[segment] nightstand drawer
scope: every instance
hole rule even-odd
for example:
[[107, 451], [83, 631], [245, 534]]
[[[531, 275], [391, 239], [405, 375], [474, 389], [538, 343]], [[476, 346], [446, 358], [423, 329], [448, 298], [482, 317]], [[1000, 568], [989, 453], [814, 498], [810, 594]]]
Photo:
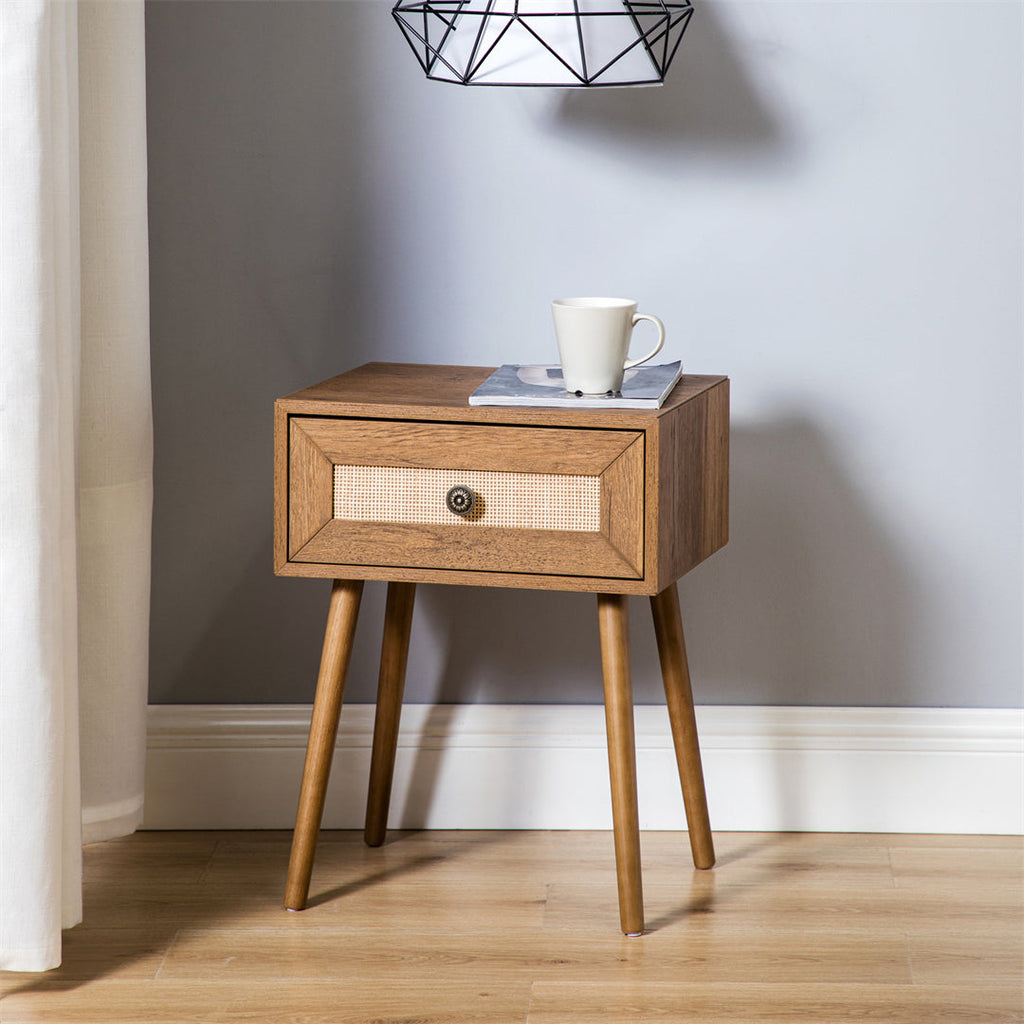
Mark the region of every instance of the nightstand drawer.
[[288, 562], [313, 565], [405, 567], [424, 569], [635, 579], [643, 577], [644, 472], [644, 435], [642, 431], [512, 426], [294, 416], [288, 422], [287, 546]]

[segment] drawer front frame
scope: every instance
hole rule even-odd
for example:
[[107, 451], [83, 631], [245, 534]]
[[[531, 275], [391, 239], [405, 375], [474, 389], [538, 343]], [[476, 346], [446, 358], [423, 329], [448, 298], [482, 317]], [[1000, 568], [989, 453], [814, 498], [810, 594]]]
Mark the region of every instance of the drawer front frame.
[[[641, 430], [503, 426], [292, 415], [287, 418], [287, 564], [295, 574], [324, 575], [324, 567], [336, 567], [336, 576], [377, 576], [372, 568], [437, 572], [440, 581], [446, 572], [640, 580], [644, 574], [645, 437]], [[333, 519], [335, 464], [516, 473], [594, 476], [600, 480], [600, 529], [595, 531], [512, 529], [457, 522], [453, 524], [402, 523]]]

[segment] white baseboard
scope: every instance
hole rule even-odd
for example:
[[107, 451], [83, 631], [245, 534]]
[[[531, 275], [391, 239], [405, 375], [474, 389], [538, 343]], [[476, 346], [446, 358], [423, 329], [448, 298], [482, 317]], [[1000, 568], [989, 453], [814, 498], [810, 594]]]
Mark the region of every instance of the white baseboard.
[[[697, 710], [712, 825], [715, 830], [1015, 834], [1024, 832], [1024, 714], [1020, 710], [715, 706]], [[407, 705], [403, 710], [390, 819], [391, 827], [445, 829], [601, 829], [611, 824], [603, 709], [599, 706]], [[150, 706], [145, 829], [292, 828], [310, 713], [309, 706]], [[680, 829], [685, 820], [665, 707], [635, 709], [641, 828]], [[373, 719], [373, 706], [353, 705], [343, 710], [323, 823], [328, 828], [362, 828]]]

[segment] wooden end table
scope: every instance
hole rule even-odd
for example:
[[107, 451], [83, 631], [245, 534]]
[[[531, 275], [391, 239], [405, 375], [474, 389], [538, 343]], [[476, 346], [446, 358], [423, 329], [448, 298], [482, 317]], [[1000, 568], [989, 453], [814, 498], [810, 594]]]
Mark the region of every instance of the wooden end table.
[[492, 368], [371, 363], [276, 401], [274, 570], [280, 575], [331, 578], [333, 583], [286, 887], [285, 906], [300, 911], [306, 902], [364, 579], [387, 580], [388, 584], [365, 830], [366, 843], [379, 846], [385, 837], [416, 582], [593, 592], [597, 594], [621, 927], [630, 936], [644, 931], [627, 605], [630, 593], [650, 597], [694, 863], [709, 869], [714, 855], [676, 585], [678, 578], [726, 543], [728, 524], [728, 381], [725, 377], [685, 375], [658, 410], [582, 410], [468, 406], [468, 396], [492, 373]]

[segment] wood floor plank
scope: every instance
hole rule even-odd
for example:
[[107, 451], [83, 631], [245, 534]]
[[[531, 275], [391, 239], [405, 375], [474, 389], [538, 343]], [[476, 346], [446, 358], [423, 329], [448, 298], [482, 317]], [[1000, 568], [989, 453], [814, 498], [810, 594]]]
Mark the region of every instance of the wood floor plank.
[[[477, 878], [499, 878], [522, 882], [615, 884], [615, 864], [611, 833], [519, 833], [481, 832], [454, 839], [451, 832], [431, 838], [403, 837], [373, 849], [349, 843], [332, 843], [319, 846], [313, 874], [312, 893], [342, 886], [364, 877], [436, 884], [446, 880], [458, 885]], [[719, 852], [719, 862], [713, 873], [694, 870], [685, 833], [644, 833], [641, 844], [645, 884], [664, 883], [680, 880], [709, 885], [731, 884], [837, 888], [892, 888], [894, 883], [886, 847], [847, 844], [833, 846], [757, 837]], [[221, 842], [202, 877], [207, 884], [222, 887], [279, 887], [287, 866], [290, 842]]]
[[642, 834], [648, 934], [633, 940], [619, 934], [611, 832], [392, 832], [382, 849], [366, 849], [360, 832], [325, 832], [320, 839], [311, 908], [296, 915], [280, 907], [291, 835], [279, 832], [146, 833], [86, 848], [85, 923], [65, 934], [65, 965], [44, 975], [0, 974], [0, 1021], [7, 1024], [183, 1024], [252, 1021], [261, 1024], [457, 1024], [536, 1024], [616, 1024], [656, 1022], [827, 1024], [1022, 1024], [1020, 842], [1011, 837], [959, 837], [725, 833], [715, 836], [720, 864], [712, 871], [694, 871], [683, 831]]
[[443, 1024], [522, 1024], [526, 1019], [530, 993], [529, 986], [521, 984], [498, 987], [481, 979], [464, 985], [447, 982], [409, 984], [396, 978], [383, 985], [377, 981], [351, 982], [341, 985], [282, 984], [278, 982], [138, 982], [100, 979], [91, 984], [87, 994], [71, 983], [33, 982], [8, 992], [0, 1004], [0, 1020], [5, 1024], [243, 1024]]
[[[920, 936], [958, 934], [966, 937], [981, 934], [1010, 938], [1021, 936], [1022, 919], [1019, 909], [992, 894], [975, 902], [948, 896], [881, 888], [865, 890], [785, 887], [680, 885], [648, 884], [644, 887], [648, 931], [691, 929], [704, 931], [741, 928], [798, 930], [807, 932], [836, 931], [893, 936], [908, 934]], [[556, 884], [549, 887], [543, 927], [554, 929], [600, 929], [617, 908], [615, 893], [603, 886]]]
[[664, 1024], [695, 1020], [705, 1024], [911, 1024], [1019, 1024], [1022, 1015], [1019, 990], [978, 985], [961, 987], [888, 986], [853, 984], [823, 985], [789, 985], [749, 982], [739, 985], [687, 985], [668, 983], [622, 985], [608, 982], [594, 984], [538, 982], [533, 989], [528, 1024]]
[[359, 883], [319, 892], [302, 913], [284, 910], [280, 884], [268, 891], [239, 888], [221, 890], [211, 886], [200, 887], [115, 889], [109, 887], [85, 900], [84, 921], [92, 927], [139, 927], [156, 918], [182, 928], [298, 928], [343, 927], [380, 929], [390, 927], [420, 931], [451, 928], [482, 929], [501, 921], [501, 927], [511, 931], [542, 928], [548, 887], [540, 883], [514, 884], [498, 881], [467, 900], [459, 890], [446, 883], [408, 884], [369, 877]]
[[[1024, 841], [1019, 837], [1002, 837], [1008, 840], [1013, 839], [1017, 841], [995, 848], [976, 848], [966, 843], [904, 847], [894, 845], [890, 847], [895, 870], [927, 870], [943, 872], [998, 872], [1019, 879], [1024, 868]], [[958, 837], [965, 839], [978, 837]], [[937, 838], [955, 838], [951, 837], [932, 837]]]
[[645, 880], [650, 873], [652, 884], [664, 884], [674, 879], [685, 880], [694, 887], [702, 886], [707, 890], [716, 890], [731, 886], [752, 886], [777, 889], [840, 889], [855, 890], [892, 889], [895, 885], [885, 848], [825, 848], [817, 847], [762, 849], [720, 858], [713, 871], [698, 871], [666, 867], [659, 871], [656, 865], [649, 869], [645, 858]]
[[[4, 986], [46, 978], [67, 981], [88, 981], [97, 977], [114, 977], [124, 979], [154, 979], [176, 933], [176, 927], [157, 920], [148, 926], [128, 928], [92, 928], [81, 925], [63, 932], [62, 964], [59, 970], [41, 975], [34, 973], [0, 972], [0, 994], [5, 991]], [[0, 1023], [7, 1024], [4, 1012], [0, 1008]]]
[[110, 884], [129, 885], [157, 878], [168, 884], [188, 884], [200, 881], [218, 845], [217, 841], [198, 836], [190, 843], [162, 837], [156, 840], [148, 838], [137, 843], [119, 841], [91, 844], [83, 848], [83, 887], [87, 889]]
[[982, 849], [1024, 849], [1024, 835], [973, 835], [951, 834], [887, 834], [874, 837], [891, 849], [926, 847], [931, 848], [953, 848], [965, 850]]
[[[355, 848], [344, 844], [320, 845], [314, 865], [309, 897], [314, 901], [331, 891], [370, 882], [461, 886], [478, 884], [487, 879], [499, 878], [508, 883], [527, 885], [582, 878], [601, 884], [616, 885], [614, 854], [609, 833], [596, 852], [592, 846], [589, 856], [577, 856], [572, 848], [560, 850], [553, 846], [548, 856], [543, 843], [527, 854], [512, 840], [498, 838], [503, 834], [493, 833], [479, 845], [469, 842], [396, 843], [377, 848]], [[288, 860], [288, 846], [256, 846], [225, 844], [216, 853], [203, 880], [209, 886], [223, 890], [259, 888], [271, 895], [282, 887]]]
[[980, 850], [927, 848], [891, 850], [894, 883], [897, 888], [915, 892], [942, 893], [972, 902], [987, 898], [995, 898], [1020, 910], [1024, 905], [1024, 851], [1016, 849]]
[[1013, 986], [1024, 992], [1024, 934], [1019, 921], [1016, 933], [996, 936], [959, 934], [951, 930], [940, 934], [910, 937], [908, 941], [912, 978], [915, 983], [925, 985], [962, 984], [985, 984]]
[[319, 929], [300, 932], [270, 929], [179, 931], [160, 969], [159, 978], [169, 980], [226, 978], [326, 981], [392, 976], [428, 981], [446, 977], [463, 984], [480, 975], [504, 983], [555, 979], [702, 982], [765, 978], [780, 983], [859, 982], [910, 983], [907, 949], [902, 938], [843, 934], [743, 931], [708, 936], [685, 932], [663, 942], [658, 934], [629, 939], [609, 927], [599, 932], [539, 932], [526, 938], [506, 931], [497, 920], [487, 932], [427, 932]]

